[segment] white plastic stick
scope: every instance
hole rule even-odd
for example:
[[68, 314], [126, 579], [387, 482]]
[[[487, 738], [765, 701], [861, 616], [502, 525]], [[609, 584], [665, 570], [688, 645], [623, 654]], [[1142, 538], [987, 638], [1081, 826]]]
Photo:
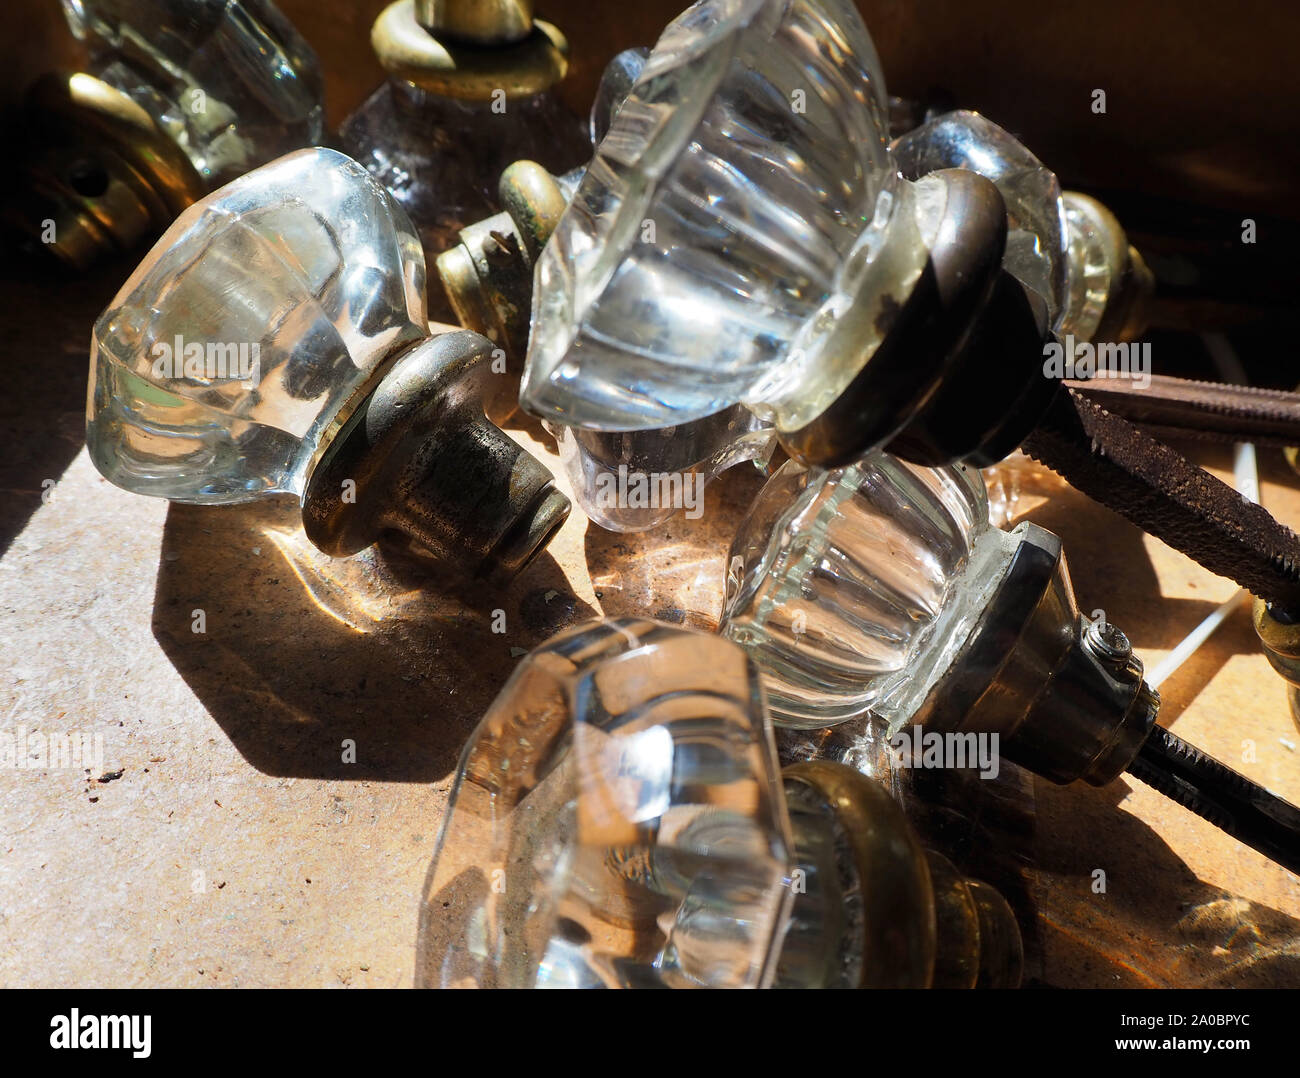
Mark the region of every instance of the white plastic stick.
[[1144, 677], [1148, 685], [1155, 689], [1179, 668], [1222, 623], [1229, 615], [1250, 596], [1246, 589], [1240, 589], [1211, 613]]

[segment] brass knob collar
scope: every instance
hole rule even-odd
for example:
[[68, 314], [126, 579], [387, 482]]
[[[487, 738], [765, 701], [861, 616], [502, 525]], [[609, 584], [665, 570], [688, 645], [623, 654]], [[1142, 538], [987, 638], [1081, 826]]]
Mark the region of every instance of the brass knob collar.
[[568, 62], [568, 44], [564, 35], [550, 23], [533, 19], [527, 35], [498, 44], [487, 39], [434, 30], [420, 23], [415, 0], [397, 0], [382, 11], [372, 26], [371, 44], [386, 72], [433, 94], [468, 101], [491, 101], [501, 91], [507, 100], [535, 95], [549, 89], [566, 75]]

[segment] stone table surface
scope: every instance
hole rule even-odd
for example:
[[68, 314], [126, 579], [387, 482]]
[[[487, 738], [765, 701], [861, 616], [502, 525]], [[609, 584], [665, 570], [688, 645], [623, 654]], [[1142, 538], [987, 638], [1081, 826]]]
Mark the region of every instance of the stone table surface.
[[[102, 764], [0, 767], [0, 986], [405, 986], [414, 983], [420, 898], [460, 747], [521, 654], [561, 627], [591, 615], [647, 614], [708, 629], [718, 614], [728, 539], [760, 479], [743, 467], [712, 486], [700, 521], [676, 518], [649, 536], [614, 536], [574, 515], [541, 559], [499, 594], [459, 581], [431, 581], [407, 553], [375, 550], [333, 563], [307, 545], [288, 499], [223, 510], [171, 505], [120, 491], [98, 476], [81, 446], [88, 327], [129, 270], [118, 264], [74, 285], [8, 269], [5, 326], [11, 389], [0, 402], [0, 489], [0, 733], [102, 737]], [[1016, 854], [1024, 884], [1014, 903], [1026, 934], [1029, 980], [1050, 985], [1300, 984], [1300, 880], [1128, 777], [1101, 789], [1033, 782], [1033, 825]], [[1064, 537], [1081, 608], [1104, 608], [1150, 665], [1236, 589], [1059, 484], [1046, 483], [1021, 509]], [[1244, 606], [1163, 688], [1162, 723], [1272, 789], [1300, 803], [1300, 741], [1281, 683], [1263, 659]], [[1300, 525], [1300, 482], [1275, 453], [1262, 454], [1263, 500], [1283, 521]], [[1197, 458], [1225, 477], [1232, 465], [1228, 450], [1195, 450]], [[511, 431], [538, 452], [547, 452], [538, 430]], [[505, 610], [505, 633], [493, 632], [492, 611]], [[1106, 872], [1106, 892], [1093, 890], [1096, 868]]]

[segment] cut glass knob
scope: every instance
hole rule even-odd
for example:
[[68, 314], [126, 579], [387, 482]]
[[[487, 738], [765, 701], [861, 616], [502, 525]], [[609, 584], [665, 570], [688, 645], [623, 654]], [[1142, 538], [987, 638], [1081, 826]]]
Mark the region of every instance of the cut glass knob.
[[791, 461], [781, 468], [758, 496], [733, 545], [721, 633], [746, 648], [763, 673], [774, 721], [804, 728], [829, 726], [870, 712], [885, 722], [891, 735], [908, 723], [922, 723], [941, 731], [996, 731], [1003, 756], [1060, 783], [1082, 778], [1101, 786], [1130, 765], [1154, 723], [1159, 697], [1143, 683], [1141, 663], [1128, 651], [1120, 661], [1098, 653], [1088, 634], [1092, 622], [1078, 612], [1058, 537], [1028, 522], [1007, 533], [989, 525], [987, 498], [978, 472], [965, 466], [930, 470], [877, 451], [843, 470], [808, 470]]
[[[969, 761], [973, 751], [999, 756], [1062, 785], [1080, 779], [1100, 787], [1127, 771], [1285, 867], [1300, 866], [1300, 810], [1154, 724], [1161, 703], [1124, 633], [1103, 616], [1086, 617], [1078, 609], [1059, 537], [1026, 521], [1007, 533], [988, 525], [986, 500], [974, 471], [920, 468], [876, 451], [844, 470], [809, 471], [792, 461], [777, 472], [751, 509], [733, 547], [721, 633], [745, 647], [762, 672], [776, 722], [803, 729], [833, 727], [859, 715], [863, 721], [819, 740], [819, 748], [870, 769], [876, 723], [892, 738], [908, 723]], [[1281, 657], [1290, 645], [1279, 631], [1270, 658]]]
[[645, 620], [590, 622], [556, 636], [524, 659], [475, 732], [461, 760], [425, 896], [421, 978], [430, 985], [496, 987], [761, 987], [773, 982], [797, 987], [975, 985], [980, 969], [1003, 970], [1002, 984], [1018, 979], [1019, 929], [996, 895], [978, 907], [973, 884], [955, 871], [935, 875], [901, 811], [882, 789], [848, 767], [826, 762], [798, 765], [780, 775], [755, 671], [740, 649], [721, 639]]
[[648, 621], [624, 620], [583, 625], [554, 637], [523, 660], [466, 745], [440, 836], [426, 902], [426, 978], [432, 985], [496, 987], [762, 987], [770, 983], [788, 901], [790, 835], [770, 728], [766, 727], [757, 675], [741, 650], [724, 640]]
[[545, 468], [484, 418], [482, 408], [491, 343], [467, 330], [430, 339], [425, 311], [423, 253], [407, 217], [362, 167], [334, 150], [298, 151], [243, 177], [188, 209], [171, 227], [96, 323], [92, 342], [87, 437], [91, 458], [106, 478], [130, 491], [201, 504], [241, 502], [269, 493], [301, 495], [308, 535], [329, 554], [352, 554], [390, 528], [405, 532], [429, 553], [472, 571], [509, 573], [523, 566], [562, 522], [569, 508]]
[[322, 78], [314, 51], [272, 2], [264, 0], [62, 0], [73, 33], [88, 44], [91, 52], [90, 73], [132, 98], [150, 114], [165, 133], [183, 148], [210, 189], [290, 151], [319, 141], [323, 133]]
[[883, 453], [873, 453], [854, 465], [832, 471], [805, 468], [791, 461], [781, 467], [756, 498], [732, 545], [727, 578], [727, 598], [721, 632], [751, 651], [767, 678], [769, 707], [776, 723], [819, 728], [873, 710], [910, 713], [909, 696], [922, 688], [918, 656], [940, 616], [961, 593], [960, 582], [971, 566], [1006, 555], [988, 522], [986, 499], [978, 474], [966, 467], [927, 469]]

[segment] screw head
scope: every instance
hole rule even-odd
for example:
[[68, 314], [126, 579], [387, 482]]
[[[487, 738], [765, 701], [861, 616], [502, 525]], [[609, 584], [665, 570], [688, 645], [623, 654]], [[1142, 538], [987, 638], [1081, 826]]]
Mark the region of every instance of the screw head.
[[1083, 635], [1084, 644], [1095, 656], [1104, 661], [1118, 663], [1125, 663], [1132, 656], [1132, 646], [1125, 633], [1116, 626], [1106, 620], [1099, 618], [1089, 624]]

